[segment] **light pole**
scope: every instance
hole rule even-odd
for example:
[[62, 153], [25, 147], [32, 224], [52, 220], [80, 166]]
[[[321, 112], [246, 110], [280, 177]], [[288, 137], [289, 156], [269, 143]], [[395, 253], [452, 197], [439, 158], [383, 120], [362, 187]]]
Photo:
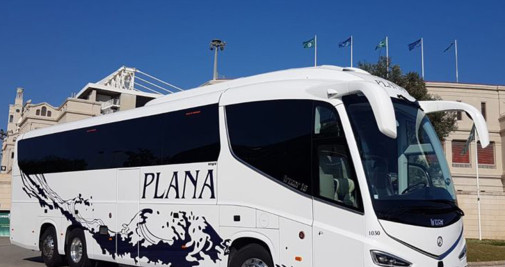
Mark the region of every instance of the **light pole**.
[[215, 39], [210, 42], [210, 48], [211, 52], [213, 49], [215, 52], [214, 59], [214, 63], [213, 80], [217, 80], [218, 76], [217, 68], [217, 64], [218, 50], [219, 50], [223, 51], [226, 44], [227, 43], [218, 39]]

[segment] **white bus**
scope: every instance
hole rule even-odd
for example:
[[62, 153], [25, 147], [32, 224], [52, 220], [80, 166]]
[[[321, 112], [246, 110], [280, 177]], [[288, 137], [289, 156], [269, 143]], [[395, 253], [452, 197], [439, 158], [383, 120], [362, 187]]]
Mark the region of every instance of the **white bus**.
[[482, 146], [487, 146], [489, 139], [486, 123], [478, 110], [464, 103], [441, 101], [417, 101], [399, 86], [358, 69], [322, 66], [280, 71], [239, 79], [185, 91], [153, 100], [144, 107], [32, 131], [18, 137], [12, 183], [13, 187], [10, 237], [13, 244], [40, 251], [47, 266], [56, 266], [65, 261], [72, 267], [92, 266], [96, 261], [108, 261], [127, 265], [187, 267], [200, 266], [240, 267], [353, 266], [466, 266], [466, 244], [463, 236], [462, 211], [458, 208], [452, 179], [440, 142], [426, 114], [446, 110], [463, 110], [474, 120]]

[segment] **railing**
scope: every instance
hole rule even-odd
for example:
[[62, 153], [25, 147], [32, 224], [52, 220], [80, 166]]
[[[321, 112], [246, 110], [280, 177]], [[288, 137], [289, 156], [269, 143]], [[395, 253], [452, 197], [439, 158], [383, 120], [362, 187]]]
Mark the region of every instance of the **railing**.
[[143, 72], [137, 69], [123, 66], [119, 69], [110, 75], [98, 82], [100, 84], [111, 87], [124, 90], [149, 91], [149, 92], [162, 95], [167, 94], [175, 93], [184, 90], [174, 85], [153, 76]]

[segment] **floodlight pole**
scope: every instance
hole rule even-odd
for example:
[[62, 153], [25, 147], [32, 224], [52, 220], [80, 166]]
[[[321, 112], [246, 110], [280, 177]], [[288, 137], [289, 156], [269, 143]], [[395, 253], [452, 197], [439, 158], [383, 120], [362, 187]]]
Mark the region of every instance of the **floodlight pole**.
[[215, 50], [214, 57], [214, 61], [213, 76], [213, 80], [217, 80], [218, 76], [217, 69], [218, 51], [218, 49], [213, 49]]
[[218, 58], [218, 49], [222, 51], [223, 51], [226, 44], [226, 42], [224, 42], [218, 39], [215, 39], [210, 42], [210, 50], [215, 50], [214, 57], [214, 63], [213, 76], [213, 80], [217, 80], [218, 78], [217, 64]]

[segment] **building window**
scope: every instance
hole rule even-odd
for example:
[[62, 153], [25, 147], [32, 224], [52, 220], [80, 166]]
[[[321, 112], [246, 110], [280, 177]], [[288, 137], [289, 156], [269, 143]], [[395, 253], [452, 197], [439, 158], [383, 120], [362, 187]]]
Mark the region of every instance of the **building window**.
[[486, 102], [481, 102], [481, 110], [482, 116], [483, 116], [485, 120], [487, 120], [486, 111]]
[[44, 116], [46, 116], [47, 108], [46, 107], [42, 107], [41, 111], [41, 115]]
[[10, 115], [9, 118], [9, 123], [12, 123], [13, 121], [13, 115]]
[[16, 113], [19, 113], [21, 111], [18, 109], [16, 109]]
[[36, 111], [36, 115], [39, 116], [40, 114], [40, 109], [37, 109]]
[[479, 167], [486, 168], [493, 168], [495, 167], [494, 146], [494, 142], [490, 142], [490, 143], [486, 148], [482, 148], [481, 144], [482, 143], [478, 142], [478, 159]]
[[11, 153], [11, 157], [13, 160], [14, 156], [14, 152]]
[[51, 117], [52, 114], [51, 111], [47, 111], [47, 116], [50, 117]]
[[465, 149], [466, 141], [462, 140], [453, 140], [452, 143], [452, 163], [453, 167], [470, 167], [470, 156], [469, 158], [470, 152], [470, 148]]
[[[461, 111], [457, 111], [457, 120], [460, 121], [462, 120], [462, 112]], [[457, 100], [457, 102], [461, 102], [461, 100]]]

